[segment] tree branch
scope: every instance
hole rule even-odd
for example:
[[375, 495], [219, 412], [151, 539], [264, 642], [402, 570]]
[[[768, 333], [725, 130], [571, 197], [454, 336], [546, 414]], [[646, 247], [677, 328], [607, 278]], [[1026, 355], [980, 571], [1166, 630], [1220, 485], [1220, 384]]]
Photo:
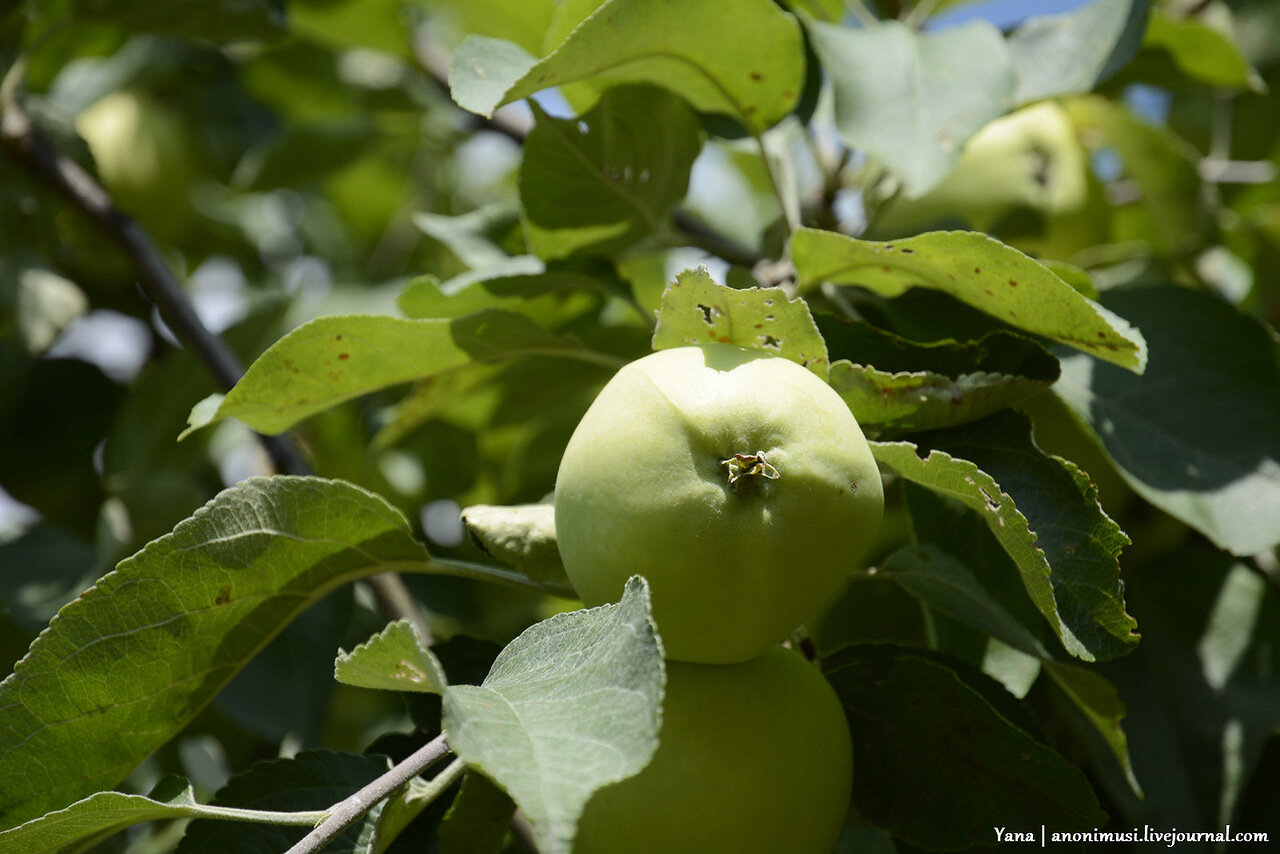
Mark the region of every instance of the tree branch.
[[[402, 762], [329, 810], [328, 817], [289, 850], [285, 854], [315, 854], [375, 805], [424, 771], [448, 753], [448, 747], [443, 733], [416, 751]], [[436, 795], [449, 785], [464, 769], [460, 760], [454, 762], [431, 781]]]

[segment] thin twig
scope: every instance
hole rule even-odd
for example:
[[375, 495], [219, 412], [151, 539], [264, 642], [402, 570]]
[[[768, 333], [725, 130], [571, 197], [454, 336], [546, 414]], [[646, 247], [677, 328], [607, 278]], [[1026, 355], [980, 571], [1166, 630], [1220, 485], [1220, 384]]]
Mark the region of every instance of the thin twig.
[[934, 12], [939, 4], [940, 0], [919, 0], [906, 15], [903, 20], [905, 24], [918, 30]]
[[[378, 803], [409, 782], [447, 754], [449, 749], [443, 733], [416, 751], [403, 761], [329, 810], [326, 818], [301, 840], [289, 849], [285, 854], [315, 854]], [[432, 783], [440, 783], [440, 790], [449, 784], [463, 769], [461, 761], [452, 764], [433, 779]]]

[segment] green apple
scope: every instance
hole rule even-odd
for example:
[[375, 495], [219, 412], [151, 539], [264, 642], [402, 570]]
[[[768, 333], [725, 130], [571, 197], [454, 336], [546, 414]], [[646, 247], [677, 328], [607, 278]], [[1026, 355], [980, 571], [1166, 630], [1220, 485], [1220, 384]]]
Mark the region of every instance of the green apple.
[[597, 396], [571, 437], [559, 467], [555, 493], [555, 527], [564, 567], [579, 596], [590, 606], [618, 600], [629, 576], [645, 575], [651, 587], [654, 613], [667, 658], [706, 663], [746, 661], [779, 642], [837, 593], [875, 536], [884, 510], [879, 472], [862, 432], [847, 406], [825, 381], [795, 362], [762, 351], [721, 344], [663, 350], [624, 366]]
[[1004, 214], [1017, 207], [1032, 209], [1050, 218], [1082, 208], [1087, 200], [1087, 155], [1078, 139], [1071, 118], [1059, 104], [1049, 101], [1030, 106], [990, 122], [968, 141], [954, 169], [940, 184], [918, 199], [901, 198], [885, 206], [876, 223], [877, 230], [906, 231], [949, 217], [960, 217], [977, 229], [988, 229]]
[[599, 790], [587, 804], [579, 824], [574, 854], [666, 854], [724, 852], [739, 854], [830, 854], [839, 838], [850, 799], [853, 758], [848, 726], [840, 703], [825, 678], [799, 654], [777, 646], [752, 661], [730, 665], [702, 665], [669, 661], [659, 746], [649, 765], [637, 775]]

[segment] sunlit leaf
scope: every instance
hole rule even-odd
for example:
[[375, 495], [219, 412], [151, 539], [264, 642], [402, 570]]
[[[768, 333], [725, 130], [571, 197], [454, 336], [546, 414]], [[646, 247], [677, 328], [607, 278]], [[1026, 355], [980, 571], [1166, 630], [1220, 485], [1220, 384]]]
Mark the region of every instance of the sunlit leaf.
[[1146, 363], [1146, 346], [1141, 333], [1118, 315], [1082, 295], [1047, 268], [1017, 250], [977, 232], [932, 232], [893, 242], [864, 241], [834, 232], [802, 228], [792, 238], [792, 252], [802, 288], [813, 288], [823, 282], [861, 286], [886, 297], [898, 296], [914, 286], [941, 291], [1013, 326], [1071, 346], [1096, 357], [1140, 373]]
[[966, 140], [993, 119], [1007, 111], [1015, 77], [1000, 32], [983, 20], [931, 33], [920, 33], [893, 20], [873, 27], [853, 28], [816, 22], [807, 23], [813, 47], [832, 80], [836, 125], [845, 142], [879, 160], [902, 181], [907, 197], [920, 196], [943, 179], [957, 161]]
[[385, 629], [349, 652], [340, 650], [334, 666], [334, 677], [341, 683], [358, 687], [399, 691], [413, 691], [442, 694], [447, 680], [439, 661], [417, 635], [412, 625], [406, 620], [399, 620], [389, 624]]
[[1088, 92], [1128, 62], [1141, 44], [1151, 0], [1093, 0], [1067, 12], [1030, 18], [1017, 28], [1007, 42], [1018, 77], [1015, 101], [1019, 104], [1069, 94], [1080, 94]]
[[727, 343], [766, 351], [796, 361], [826, 380], [828, 368], [826, 347], [804, 300], [791, 298], [781, 288], [757, 288], [738, 290], [714, 283], [705, 268], [682, 271], [664, 292], [653, 341], [655, 350], [713, 342]]
[[229, 679], [300, 611], [339, 584], [378, 572], [426, 566], [428, 553], [412, 536], [403, 517], [382, 499], [349, 484], [312, 478], [253, 479], [227, 490], [169, 534], [149, 544], [56, 615], [0, 689], [0, 824], [6, 828], [115, 784], [193, 718]]
[[450, 86], [455, 101], [468, 110], [490, 116], [496, 108], [551, 87], [588, 79], [605, 83], [648, 82], [676, 92], [701, 111], [732, 115], [759, 132], [777, 122], [795, 106], [803, 83], [804, 59], [799, 24], [770, 0], [717, 0], [695, 3], [678, 0], [609, 0], [575, 29], [556, 49], [539, 61], [512, 43], [473, 35], [455, 51], [450, 72]]

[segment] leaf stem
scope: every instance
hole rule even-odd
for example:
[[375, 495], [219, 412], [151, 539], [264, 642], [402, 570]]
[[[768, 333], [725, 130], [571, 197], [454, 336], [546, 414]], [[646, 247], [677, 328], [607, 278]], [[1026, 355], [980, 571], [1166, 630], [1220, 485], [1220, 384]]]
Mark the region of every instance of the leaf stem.
[[435, 574], [446, 575], [500, 584], [517, 589], [528, 590], [564, 598], [576, 598], [576, 594], [568, 585], [557, 582], [545, 582], [537, 581], [515, 570], [490, 565], [433, 556], [426, 564], [422, 565], [421, 571]]
[[919, 0], [904, 17], [903, 22], [914, 29], [919, 29], [924, 23], [934, 12], [939, 5], [940, 0]]
[[[307, 835], [288, 850], [285, 854], [315, 854], [378, 803], [409, 782], [447, 754], [449, 749], [443, 734], [420, 748], [399, 764], [327, 811], [327, 816]], [[434, 799], [463, 772], [464, 766], [461, 760], [456, 760], [431, 780], [423, 796], [428, 800]]]
[[789, 205], [784, 194], [773, 163], [765, 144], [763, 132], [753, 129], [751, 131], [759, 149], [764, 167], [774, 194], [778, 200], [782, 209], [783, 217], [788, 237], [801, 225], [796, 217], [795, 206]]
[[865, 27], [872, 27], [879, 24], [879, 20], [869, 9], [862, 0], [844, 0], [844, 5], [858, 20], [861, 25]]

